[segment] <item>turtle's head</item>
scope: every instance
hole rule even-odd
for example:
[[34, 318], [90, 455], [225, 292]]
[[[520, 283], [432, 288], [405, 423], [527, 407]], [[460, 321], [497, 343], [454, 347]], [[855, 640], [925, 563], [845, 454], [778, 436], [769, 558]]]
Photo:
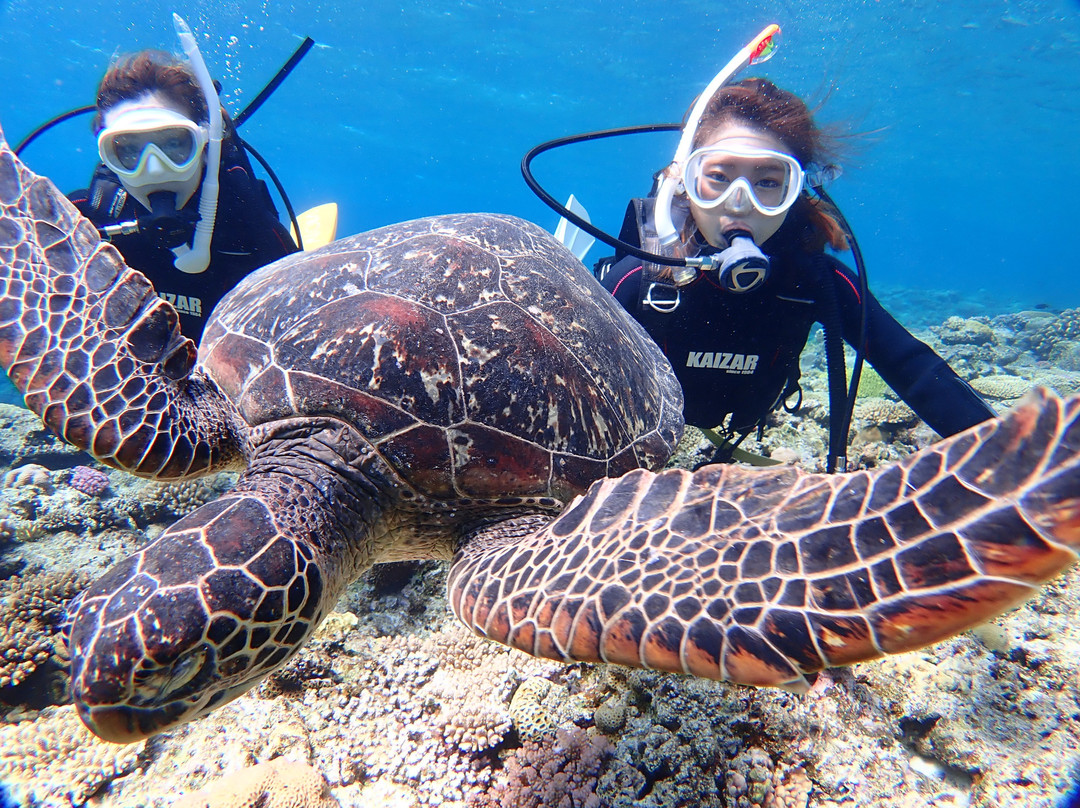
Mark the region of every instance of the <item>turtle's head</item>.
[[293, 655], [318, 623], [308, 606], [319, 599], [311, 589], [321, 586], [317, 570], [310, 564], [302, 571], [289, 563], [300, 555], [285, 547], [273, 563], [283, 562], [270, 587], [254, 575], [256, 564], [218, 566], [212, 557], [202, 562], [206, 544], [166, 532], [158, 541], [114, 567], [88, 589], [71, 609], [69, 639], [73, 699], [81, 718], [89, 729], [105, 740], [122, 743], [140, 740], [197, 718], [249, 690]]
[[[72, 694], [80, 716], [89, 729], [105, 740], [121, 743], [134, 742], [199, 716], [227, 697], [213, 682], [218, 651], [205, 637], [205, 612], [190, 590], [178, 589], [160, 593], [151, 581], [138, 582], [142, 575], [127, 576], [129, 559], [96, 582], [71, 608], [69, 642], [71, 652]], [[116, 616], [118, 601], [129, 597], [144, 602], [140, 608]], [[112, 586], [121, 580], [126, 584], [115, 591]]]

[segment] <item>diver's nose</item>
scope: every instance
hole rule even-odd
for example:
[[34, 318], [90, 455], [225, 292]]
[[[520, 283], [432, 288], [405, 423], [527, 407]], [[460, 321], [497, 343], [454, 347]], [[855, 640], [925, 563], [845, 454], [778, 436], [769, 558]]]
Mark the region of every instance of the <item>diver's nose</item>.
[[145, 171], [147, 176], [159, 176], [167, 172], [166, 166], [157, 154], [151, 152], [146, 156]]
[[740, 184], [733, 188], [731, 194], [725, 202], [725, 210], [732, 215], [737, 216], [744, 216], [749, 214], [753, 208], [747, 190]]

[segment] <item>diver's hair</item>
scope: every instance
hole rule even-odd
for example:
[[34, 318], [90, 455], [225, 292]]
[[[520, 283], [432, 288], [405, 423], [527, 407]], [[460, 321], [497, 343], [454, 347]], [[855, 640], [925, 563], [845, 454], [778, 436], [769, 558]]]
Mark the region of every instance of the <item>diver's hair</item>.
[[[769, 80], [761, 78], [748, 78], [722, 87], [706, 105], [691, 147], [695, 149], [712, 140], [719, 129], [734, 122], [746, 124], [766, 131], [782, 143], [804, 168], [820, 160], [826, 150], [824, 133], [815, 123], [811, 112], [804, 102], [795, 94], [779, 88]], [[802, 206], [813, 228], [820, 236], [818, 250], [822, 249], [826, 243], [838, 250], [848, 249], [847, 239], [836, 219], [814, 200], [810, 200], [810, 205]]]
[[[104, 128], [104, 112], [119, 103], [136, 99], [148, 93], [158, 93], [171, 101], [189, 118], [197, 123], [206, 123], [209, 117], [205, 98], [198, 81], [186, 60], [160, 50], [145, 50], [120, 57], [109, 67], [99, 86], [96, 103], [97, 109], [92, 126], [96, 135]], [[226, 137], [233, 132], [231, 120], [223, 108], [223, 121]]]

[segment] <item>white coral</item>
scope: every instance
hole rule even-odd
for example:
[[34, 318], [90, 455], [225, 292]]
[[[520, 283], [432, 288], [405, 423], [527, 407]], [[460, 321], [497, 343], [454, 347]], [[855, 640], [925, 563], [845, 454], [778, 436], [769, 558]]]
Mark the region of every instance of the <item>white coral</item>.
[[73, 706], [65, 706], [47, 709], [35, 720], [0, 727], [0, 779], [19, 803], [44, 806], [48, 808], [69, 808], [83, 803], [105, 784], [135, 768], [145, 740], [127, 746], [103, 742], [87, 730], [80, 721]]
[[1019, 377], [1008, 375], [993, 375], [974, 379], [971, 383], [972, 387], [981, 394], [990, 398], [1001, 400], [1010, 400], [1020, 398], [1032, 389], [1035, 385], [1030, 381]]

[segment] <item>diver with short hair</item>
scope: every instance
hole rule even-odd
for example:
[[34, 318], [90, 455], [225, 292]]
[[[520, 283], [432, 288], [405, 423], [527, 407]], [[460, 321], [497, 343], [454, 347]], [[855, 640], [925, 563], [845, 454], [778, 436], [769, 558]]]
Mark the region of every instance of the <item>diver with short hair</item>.
[[88, 189], [68, 194], [78, 208], [118, 248], [127, 264], [149, 277], [159, 295], [173, 304], [179, 314], [182, 333], [198, 342], [211, 309], [237, 282], [252, 271], [298, 250], [295, 242], [282, 223], [264, 182], [256, 178], [239, 138], [196, 49], [185, 60], [160, 51], [147, 50], [122, 57], [112, 64], [99, 85], [94, 126], [100, 159]]

